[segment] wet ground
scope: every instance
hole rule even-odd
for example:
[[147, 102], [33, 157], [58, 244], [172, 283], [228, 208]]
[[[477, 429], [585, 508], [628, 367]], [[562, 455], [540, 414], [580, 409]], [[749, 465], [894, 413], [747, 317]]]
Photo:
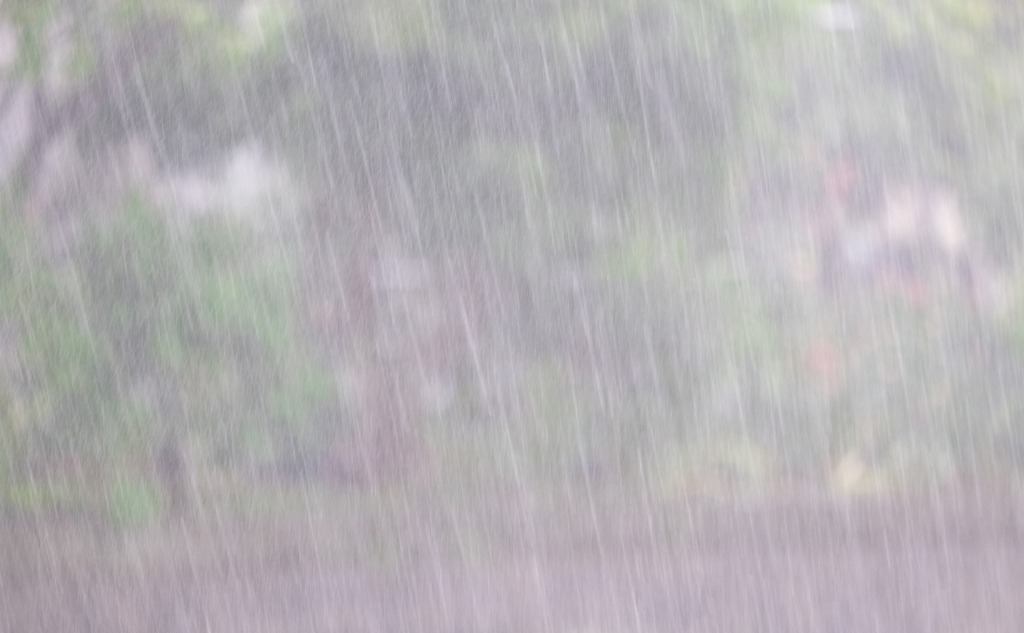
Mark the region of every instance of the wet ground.
[[131, 631], [294, 632], [334, 631], [399, 632], [599, 632], [642, 631], [987, 633], [1024, 631], [1024, 502], [1016, 495], [943, 494], [886, 501], [777, 500], [736, 503], [674, 499], [654, 506], [643, 500], [529, 499], [517, 494], [479, 504], [434, 501], [413, 497], [341, 508], [313, 500], [304, 512], [245, 521], [210, 512], [185, 524], [111, 534], [73, 522], [7, 520], [0, 560], [0, 630], [15, 632]]

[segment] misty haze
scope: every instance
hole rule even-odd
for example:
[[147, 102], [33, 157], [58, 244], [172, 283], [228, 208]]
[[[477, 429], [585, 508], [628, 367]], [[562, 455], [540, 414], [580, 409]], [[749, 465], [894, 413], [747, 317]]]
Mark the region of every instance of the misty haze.
[[1024, 118], [1024, 3], [995, 0], [0, 0], [0, 632], [348, 632], [1018, 632], [1024, 629]]

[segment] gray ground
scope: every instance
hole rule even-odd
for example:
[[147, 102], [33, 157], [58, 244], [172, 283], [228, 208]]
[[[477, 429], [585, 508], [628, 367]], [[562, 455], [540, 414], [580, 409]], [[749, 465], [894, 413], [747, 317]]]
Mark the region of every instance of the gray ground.
[[7, 519], [0, 559], [0, 630], [15, 632], [130, 631], [297, 632], [329, 631], [512, 632], [724, 631], [949, 633], [1024, 631], [1024, 501], [1014, 493], [978, 495], [946, 491], [932, 497], [881, 501], [762, 501], [740, 504], [677, 500], [652, 507], [641, 498], [630, 502], [564, 498], [544, 501], [515, 495], [483, 504], [453, 504], [412, 497], [389, 503], [328, 509], [320, 501], [290, 518], [233, 523], [214, 513], [182, 525], [109, 536], [71, 524]]

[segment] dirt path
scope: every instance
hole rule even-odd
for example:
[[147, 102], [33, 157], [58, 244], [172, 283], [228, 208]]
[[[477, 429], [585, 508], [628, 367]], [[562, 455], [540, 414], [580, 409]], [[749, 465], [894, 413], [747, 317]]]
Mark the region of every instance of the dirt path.
[[193, 526], [151, 537], [119, 540], [112, 552], [110, 540], [69, 537], [66, 530], [9, 521], [8, 537], [0, 554], [0, 631], [31, 633], [37, 631], [234, 631], [505, 632], [731, 631], [949, 633], [1024, 631], [1024, 505], [1018, 497], [1000, 499], [838, 504], [824, 502], [735, 505], [678, 502], [650, 510], [619, 503], [599, 507], [556, 503], [524, 513], [509, 504], [480, 509], [423, 506], [387, 514], [387, 523], [313, 514], [259, 530]]

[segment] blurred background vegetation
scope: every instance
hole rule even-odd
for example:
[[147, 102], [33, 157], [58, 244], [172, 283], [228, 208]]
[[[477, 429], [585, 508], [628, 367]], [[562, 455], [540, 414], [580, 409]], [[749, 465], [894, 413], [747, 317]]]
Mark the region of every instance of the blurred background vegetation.
[[[1023, 7], [1004, 0], [869, 0], [838, 4], [809, 0], [491, 0], [8, 0], [0, 7], [3, 109], [0, 263], [0, 500], [10, 512], [102, 512], [142, 522], [269, 480], [350, 489], [426, 481], [439, 489], [578, 486], [593, 490], [652, 485], [662, 494], [771, 494], [805, 487], [877, 493], [951, 482], [1019, 481], [1024, 439], [1020, 419], [1024, 313], [1020, 302], [1022, 98]], [[972, 245], [990, 264], [1002, 308], [982, 313], [950, 294], [918, 302], [868, 286], [830, 294], [815, 283], [814, 223], [836, 158], [850, 153], [875, 181], [939, 181], [957, 191]]]

